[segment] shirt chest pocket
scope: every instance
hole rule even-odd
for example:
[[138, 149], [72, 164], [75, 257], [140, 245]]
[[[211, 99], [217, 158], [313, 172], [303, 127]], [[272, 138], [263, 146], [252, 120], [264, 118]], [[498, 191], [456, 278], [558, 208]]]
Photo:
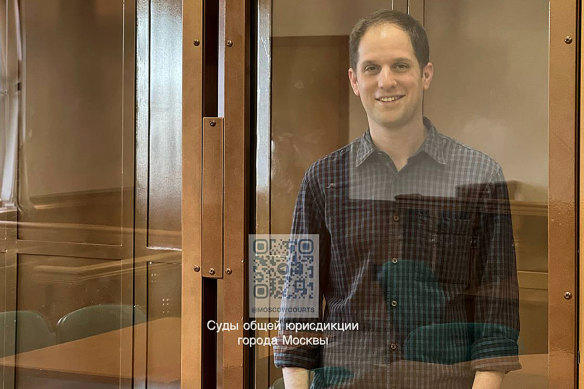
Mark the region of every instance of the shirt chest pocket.
[[459, 283], [468, 284], [472, 258], [477, 239], [473, 232], [473, 221], [468, 213], [460, 212], [436, 212], [432, 213], [421, 213], [418, 222], [420, 251], [422, 255], [421, 259], [432, 270], [435, 280], [444, 283]]

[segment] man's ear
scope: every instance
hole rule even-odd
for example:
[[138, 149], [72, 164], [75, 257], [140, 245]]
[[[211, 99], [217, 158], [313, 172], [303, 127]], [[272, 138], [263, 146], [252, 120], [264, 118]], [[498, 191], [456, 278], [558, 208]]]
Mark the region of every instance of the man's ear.
[[351, 68], [349, 68], [348, 71], [348, 75], [351, 85], [353, 91], [356, 96], [360, 96], [359, 91], [357, 77], [356, 72]]
[[424, 90], [428, 90], [430, 86], [433, 76], [434, 71], [432, 62], [428, 62], [422, 71], [423, 84]]

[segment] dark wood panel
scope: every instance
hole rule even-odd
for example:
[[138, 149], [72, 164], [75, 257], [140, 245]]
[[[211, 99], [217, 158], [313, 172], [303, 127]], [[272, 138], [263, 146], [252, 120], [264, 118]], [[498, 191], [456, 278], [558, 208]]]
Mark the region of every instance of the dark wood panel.
[[346, 144], [348, 135], [348, 121], [349, 87], [347, 74], [348, 62], [348, 38], [344, 36], [332, 36], [328, 37], [273, 37], [272, 77], [272, 121], [271, 136], [272, 144], [271, 167], [271, 233], [289, 233], [294, 205], [303, 174], [312, 162]]

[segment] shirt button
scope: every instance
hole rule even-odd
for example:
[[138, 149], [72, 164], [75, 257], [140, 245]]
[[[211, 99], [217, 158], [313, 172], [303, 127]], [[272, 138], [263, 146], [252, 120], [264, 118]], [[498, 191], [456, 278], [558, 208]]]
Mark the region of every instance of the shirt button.
[[393, 264], [397, 264], [398, 262], [398, 258], [394, 257], [395, 258], [391, 258], [393, 259], [391, 260]]
[[391, 350], [394, 350], [394, 352], [397, 348], [397, 344], [393, 343], [390, 345]]
[[394, 215], [393, 217], [393, 221], [396, 222], [398, 222], [400, 219], [399, 215]]
[[391, 306], [393, 307], [397, 307], [398, 303], [396, 300], [392, 300], [391, 302]]

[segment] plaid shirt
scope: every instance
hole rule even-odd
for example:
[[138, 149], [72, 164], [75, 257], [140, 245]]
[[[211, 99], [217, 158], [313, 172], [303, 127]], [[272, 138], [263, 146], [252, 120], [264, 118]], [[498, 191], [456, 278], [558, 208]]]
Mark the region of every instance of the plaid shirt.
[[[282, 329], [275, 350], [275, 366], [317, 369], [312, 387], [367, 388], [471, 388], [475, 370], [509, 371], [519, 368], [517, 339], [519, 331], [518, 290], [510, 209], [507, 188], [500, 165], [488, 156], [439, 133], [428, 119], [424, 118], [427, 135], [422, 145], [399, 172], [388, 155], [376, 148], [368, 131], [355, 141], [315, 162], [305, 173], [294, 210], [292, 234], [319, 234], [319, 292], [325, 301], [319, 323], [358, 323], [358, 330], [348, 331], [331, 330], [293, 335], [326, 337], [329, 344], [296, 346], [282, 344], [282, 336], [291, 334]], [[280, 314], [281, 323], [311, 321]], [[289, 272], [285, 288], [292, 284], [297, 275]], [[293, 301], [282, 299], [282, 307], [293, 305]]]

